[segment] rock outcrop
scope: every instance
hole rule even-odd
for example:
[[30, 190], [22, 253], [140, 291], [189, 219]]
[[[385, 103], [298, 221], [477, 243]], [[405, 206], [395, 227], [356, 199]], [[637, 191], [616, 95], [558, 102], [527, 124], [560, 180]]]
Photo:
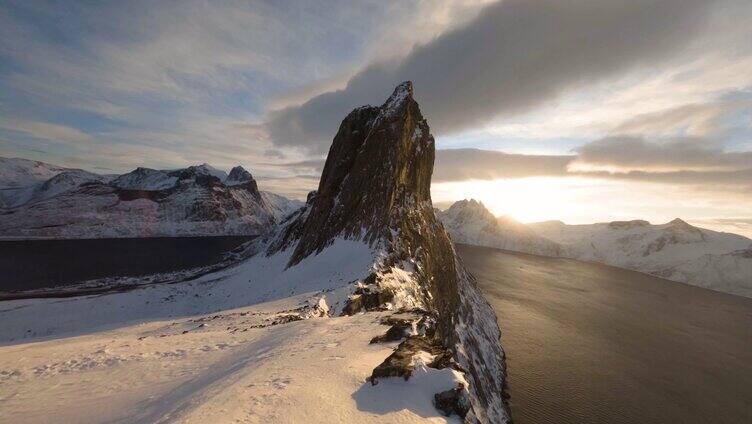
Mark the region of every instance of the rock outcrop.
[[255, 185], [256, 183], [250, 172], [246, 170], [241, 166], [237, 166], [232, 168], [228, 176], [224, 182], [227, 186], [248, 183], [252, 183]]
[[[440, 362], [464, 372], [469, 386], [465, 388], [470, 407], [460, 409], [468, 422], [508, 422], [509, 416], [505, 401], [506, 370], [504, 353], [499, 342], [500, 334], [494, 313], [479, 291], [473, 278], [465, 269], [457, 255], [446, 231], [435, 215], [430, 196], [430, 186], [435, 151], [434, 139], [413, 95], [412, 82], [399, 84], [389, 99], [380, 107], [366, 106], [355, 109], [344, 119], [330, 149], [317, 192], [309, 197], [306, 207], [293, 216], [270, 245], [267, 255], [294, 248], [287, 266], [292, 266], [324, 250], [337, 239], [362, 240], [378, 252], [373, 274], [359, 281], [344, 312], [388, 308], [417, 311], [432, 324], [422, 334], [422, 342], [412, 337], [401, 344], [394, 355], [409, 355], [413, 346], [430, 345], [433, 352], [445, 349], [452, 360]], [[391, 363], [376, 368], [390, 371], [385, 375], [409, 375], [410, 370], [396, 371]], [[446, 394], [441, 394], [442, 410], [447, 410]]]

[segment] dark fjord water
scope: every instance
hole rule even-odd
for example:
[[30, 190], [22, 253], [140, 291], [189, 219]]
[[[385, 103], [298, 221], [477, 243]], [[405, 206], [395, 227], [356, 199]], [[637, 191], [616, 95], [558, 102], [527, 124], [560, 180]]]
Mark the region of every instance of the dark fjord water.
[[459, 252], [496, 311], [502, 330], [502, 341], [507, 353], [512, 410], [516, 424], [569, 423], [752, 423], [752, 300], [715, 292], [611, 267], [569, 260], [511, 253], [493, 249], [458, 245]]
[[223, 254], [253, 238], [245, 236], [222, 236], [218, 237], [171, 237], [70, 240], [0, 241], [0, 291], [24, 290], [63, 286], [90, 279], [118, 276], [134, 276], [171, 271], [212, 264], [220, 261]]

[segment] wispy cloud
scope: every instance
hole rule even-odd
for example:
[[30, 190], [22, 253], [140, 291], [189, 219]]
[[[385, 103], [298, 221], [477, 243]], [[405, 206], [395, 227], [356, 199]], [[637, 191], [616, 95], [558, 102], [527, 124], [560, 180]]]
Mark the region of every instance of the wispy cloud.
[[[4, 2], [0, 19], [0, 114], [6, 120], [50, 122], [90, 135], [90, 141], [100, 147], [120, 151], [141, 145], [173, 153], [169, 165], [177, 161], [208, 161], [225, 163], [232, 157], [254, 163], [272, 149], [293, 159], [302, 155], [273, 146], [266, 134], [253, 129], [275, 97], [291, 90], [321, 81], [367, 60], [364, 55], [375, 51], [385, 27], [408, 21], [424, 9], [421, 3], [401, 3], [386, 7], [377, 0], [354, 3], [343, 0], [315, 4], [301, 0], [281, 4], [263, 1], [217, 3], [198, 0], [179, 2], [131, 2], [127, 5], [108, 3], [83, 4], [77, 3], [57, 4], [40, 0]], [[116, 170], [132, 162], [119, 156], [97, 158]], [[65, 160], [65, 153], [50, 149], [50, 162]], [[408, 41], [410, 31], [390, 31], [391, 36]], [[57, 134], [73, 141], [73, 132]], [[472, 10], [472, 4], [459, 9]], [[38, 135], [42, 127], [33, 128]], [[46, 133], [55, 136], [48, 127]]]
[[78, 143], [82, 143], [91, 141], [92, 137], [88, 134], [76, 128], [47, 122], [32, 121], [28, 120], [0, 118], [0, 128], [11, 131], [23, 133], [32, 137], [55, 142]]

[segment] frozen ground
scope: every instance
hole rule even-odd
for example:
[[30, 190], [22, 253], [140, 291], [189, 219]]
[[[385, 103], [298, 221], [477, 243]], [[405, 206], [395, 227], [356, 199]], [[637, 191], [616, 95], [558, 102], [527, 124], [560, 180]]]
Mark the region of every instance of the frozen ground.
[[455, 387], [462, 377], [450, 369], [436, 370], [421, 365], [422, 358], [416, 357], [416, 371], [408, 382], [400, 378], [381, 379], [375, 387], [365, 379], [390, 354], [397, 343], [369, 344], [371, 339], [389, 329], [378, 321], [393, 311], [374, 312], [346, 317], [336, 316], [344, 298], [355, 288], [351, 282], [371, 271], [373, 254], [363, 243], [340, 240], [321, 253], [284, 271], [288, 253], [255, 257], [235, 266], [188, 283], [155, 285], [121, 293], [62, 299], [0, 301], [0, 423], [29, 423], [140, 423], [183, 422], [187, 423], [414, 422], [452, 422], [432, 406], [433, 394]]
[[389, 355], [396, 344], [368, 344], [371, 338], [388, 329], [377, 322], [382, 312], [337, 318], [318, 318], [269, 326], [278, 315], [275, 311], [290, 308], [298, 299], [292, 298], [208, 316], [153, 322], [75, 337], [0, 347], [0, 355], [3, 359], [0, 374], [0, 421], [18, 423], [83, 422], [216, 422], [260, 423], [341, 422], [446, 422], [431, 404], [432, 391], [414, 390], [416, 385], [445, 383], [444, 390], [454, 386], [438, 369], [418, 374], [410, 380], [390, 379], [373, 386], [366, 379], [374, 368]]

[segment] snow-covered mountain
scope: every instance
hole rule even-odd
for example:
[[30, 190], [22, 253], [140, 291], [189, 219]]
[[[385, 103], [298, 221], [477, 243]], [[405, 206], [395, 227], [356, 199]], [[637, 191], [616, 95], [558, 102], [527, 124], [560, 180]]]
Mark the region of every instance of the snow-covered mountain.
[[438, 212], [439, 217], [455, 242], [529, 253], [548, 256], [562, 256], [564, 252], [560, 245], [539, 235], [526, 226], [508, 217], [496, 217], [487, 210], [482, 203], [474, 200], [462, 200], [455, 203], [447, 210]]
[[[136, 422], [426, 422], [509, 423], [506, 401], [506, 368], [496, 316], [454, 251], [450, 238], [434, 214], [430, 194], [435, 142], [413, 96], [412, 83], [402, 83], [381, 107], [358, 107], [344, 119], [330, 149], [317, 191], [270, 233], [246, 244], [240, 261], [222, 269], [159, 281], [179, 284], [153, 284], [153, 278], [131, 279], [107, 294], [60, 299], [10, 300], [0, 308], [0, 351], [5, 359], [0, 381], [18, 395], [4, 404], [4, 414], [16, 422], [32, 409], [39, 421]], [[62, 382], [86, 372], [86, 390], [74, 390]], [[92, 392], [103, 407], [80, 408]], [[198, 176], [195, 180], [217, 185], [214, 177]], [[83, 333], [86, 337], [63, 337]]]
[[583, 260], [593, 261], [653, 274], [668, 279], [752, 298], [752, 240], [739, 235], [714, 231], [693, 226], [679, 218], [665, 224], [654, 225], [642, 220], [622, 221], [584, 225], [567, 225], [557, 221], [529, 224], [530, 228], [542, 236], [561, 244], [566, 250], [566, 256]]
[[75, 189], [85, 183], [96, 182], [105, 183], [109, 177], [95, 174], [86, 171], [73, 169], [66, 170], [53, 176], [45, 181], [36, 183], [28, 186], [11, 188], [0, 190], [0, 203], [3, 208], [12, 208], [35, 203], [52, 198], [56, 196]]
[[718, 232], [693, 226], [679, 219], [660, 225], [653, 225], [646, 221], [639, 220], [581, 225], [567, 225], [560, 221], [551, 221], [529, 224], [522, 224], [506, 218], [495, 218], [480, 202], [463, 200], [455, 204], [440, 215], [453, 239], [458, 242], [548, 256], [565, 257], [602, 263], [656, 275], [671, 280], [752, 298], [752, 240], [736, 234]]
[[56, 175], [66, 171], [72, 171], [75, 169], [61, 167], [41, 162], [18, 158], [8, 158], [0, 157], [0, 189], [16, 187], [27, 187], [48, 180]]
[[[261, 235], [303, 203], [270, 193], [260, 192], [251, 174], [239, 166], [232, 169], [231, 176], [206, 164], [175, 170], [159, 170], [140, 168], [120, 176], [103, 176], [80, 170], [67, 169], [37, 162], [13, 159], [3, 162], [12, 164], [9, 171], [1, 175], [8, 178], [0, 181], [0, 186], [8, 187], [0, 191], [0, 237], [21, 238], [71, 238], [200, 235]], [[10, 186], [20, 182], [32, 183], [26, 186]], [[38, 181], [48, 175], [53, 175], [44, 181]]]

